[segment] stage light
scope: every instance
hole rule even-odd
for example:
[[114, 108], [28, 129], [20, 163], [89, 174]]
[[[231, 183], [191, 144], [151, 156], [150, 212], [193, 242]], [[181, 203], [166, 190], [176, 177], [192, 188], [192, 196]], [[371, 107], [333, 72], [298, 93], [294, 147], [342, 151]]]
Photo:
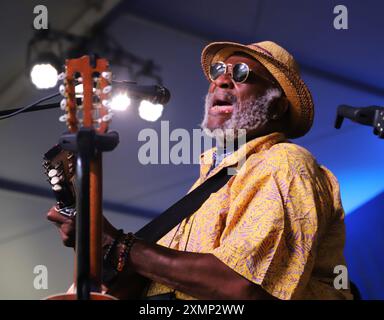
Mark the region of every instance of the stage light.
[[111, 109], [118, 111], [123, 111], [127, 109], [130, 105], [131, 104], [131, 100], [128, 96], [127, 93], [118, 93], [113, 96], [112, 97], [111, 103], [110, 105]]
[[39, 89], [47, 89], [52, 88], [56, 86], [58, 80], [58, 76], [59, 64], [57, 57], [50, 53], [39, 55], [39, 56], [31, 67], [30, 75], [32, 83]]
[[140, 104], [139, 109], [139, 116], [144, 120], [153, 122], [159, 119], [161, 116], [164, 108], [162, 104], [154, 104], [146, 100], [142, 100]]
[[56, 69], [50, 64], [37, 64], [32, 67], [30, 75], [31, 77], [32, 83], [39, 89], [46, 89], [51, 88], [56, 86], [58, 73]]

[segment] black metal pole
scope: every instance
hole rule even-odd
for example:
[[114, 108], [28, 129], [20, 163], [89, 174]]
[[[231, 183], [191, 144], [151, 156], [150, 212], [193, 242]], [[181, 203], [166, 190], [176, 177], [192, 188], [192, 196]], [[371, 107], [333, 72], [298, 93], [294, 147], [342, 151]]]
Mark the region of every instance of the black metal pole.
[[77, 134], [77, 146], [78, 150], [77, 161], [77, 166], [76, 170], [78, 187], [79, 188], [77, 204], [76, 231], [76, 250], [77, 272], [77, 300], [89, 300], [90, 296], [90, 220], [90, 160], [93, 155], [95, 147], [95, 133], [93, 130], [85, 129], [81, 129]]

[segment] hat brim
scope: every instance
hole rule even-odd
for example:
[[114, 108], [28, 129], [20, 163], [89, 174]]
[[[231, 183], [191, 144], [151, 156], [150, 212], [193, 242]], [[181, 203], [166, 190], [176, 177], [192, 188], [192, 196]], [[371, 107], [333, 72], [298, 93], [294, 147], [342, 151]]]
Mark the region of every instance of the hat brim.
[[289, 69], [286, 65], [277, 60], [267, 51], [260, 47], [260, 48], [254, 46], [250, 47], [242, 44], [231, 42], [215, 42], [206, 46], [202, 51], [201, 62], [204, 73], [209, 81], [209, 69], [212, 63], [225, 60], [235, 52], [243, 52], [252, 56], [262, 64], [267, 69], [280, 85], [290, 103], [289, 114], [289, 123], [286, 134], [288, 138], [297, 138], [306, 134], [312, 126], [314, 114], [314, 107], [312, 97], [306, 85], [298, 73], [294, 70]]

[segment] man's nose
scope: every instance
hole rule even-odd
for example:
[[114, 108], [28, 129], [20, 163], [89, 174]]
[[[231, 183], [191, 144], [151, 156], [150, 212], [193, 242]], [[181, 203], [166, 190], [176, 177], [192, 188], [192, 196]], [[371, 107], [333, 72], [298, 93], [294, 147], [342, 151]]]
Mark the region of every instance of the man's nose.
[[223, 89], [232, 89], [234, 86], [231, 75], [227, 72], [227, 73], [221, 75], [215, 80], [214, 81], [215, 86], [220, 88]]

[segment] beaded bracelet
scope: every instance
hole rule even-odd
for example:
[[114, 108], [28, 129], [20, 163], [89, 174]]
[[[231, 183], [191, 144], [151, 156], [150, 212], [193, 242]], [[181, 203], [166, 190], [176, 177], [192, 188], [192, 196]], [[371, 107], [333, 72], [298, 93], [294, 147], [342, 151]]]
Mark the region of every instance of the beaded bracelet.
[[131, 249], [133, 245], [138, 238], [131, 232], [129, 232], [124, 238], [120, 245], [122, 245], [119, 254], [117, 266], [116, 270], [119, 272], [123, 270], [125, 265]]
[[114, 239], [112, 243], [108, 245], [107, 249], [106, 249], [103, 257], [103, 261], [105, 262], [109, 261], [111, 255], [114, 249], [117, 245], [121, 238], [124, 234], [123, 229], [119, 229], [118, 232], [118, 234]]
[[121, 239], [124, 235], [123, 229], [119, 229], [118, 234], [114, 239], [112, 243], [108, 245], [105, 251], [103, 258], [103, 270], [102, 279], [103, 283], [107, 285], [107, 286], [113, 282], [117, 275], [117, 271], [112, 260], [112, 256], [118, 244], [121, 240]]

